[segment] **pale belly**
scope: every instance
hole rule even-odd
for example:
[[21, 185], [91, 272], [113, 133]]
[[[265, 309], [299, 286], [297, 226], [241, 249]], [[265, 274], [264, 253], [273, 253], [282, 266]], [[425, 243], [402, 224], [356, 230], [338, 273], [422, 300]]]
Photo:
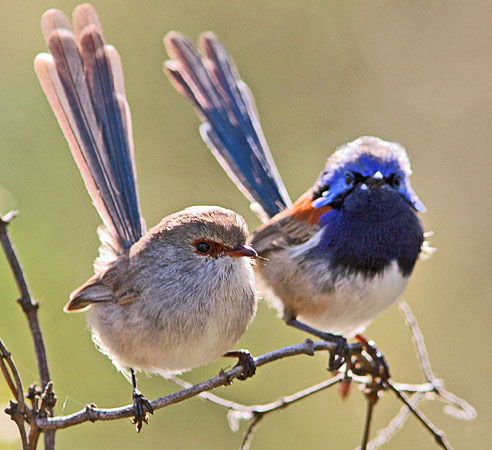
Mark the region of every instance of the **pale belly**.
[[180, 322], [168, 323], [163, 327], [157, 326], [149, 326], [148, 322], [142, 320], [137, 312], [133, 318], [131, 313], [124, 318], [115, 309], [118, 319], [109, 324], [107, 319], [114, 315], [102, 310], [102, 305], [91, 308], [89, 320], [92, 330], [93, 339], [99, 349], [111, 359], [117, 368], [125, 372], [130, 368], [151, 373], [158, 372], [179, 373], [212, 362], [233, 348], [236, 343], [245, 331], [253, 315], [234, 317], [234, 322], [226, 325], [219, 315], [211, 315], [191, 330], [186, 327], [174, 326]]
[[[386, 268], [384, 272], [371, 278], [366, 278], [361, 275], [349, 275], [342, 279], [338, 278], [332, 285], [332, 289], [320, 289], [327, 284], [322, 278], [329, 279], [330, 273], [321, 274], [313, 269], [309, 271], [309, 277], [297, 266], [286, 267], [281, 278], [272, 278], [273, 270], [269, 271], [267, 266], [260, 271], [260, 287], [265, 292], [267, 300], [287, 316], [295, 317], [300, 321], [319, 330], [350, 337], [364, 330], [372, 320], [400, 299], [410, 279], [401, 275], [397, 263], [393, 262]], [[312, 276], [315, 271], [319, 273], [317, 279]]]
[[[252, 320], [256, 311], [256, 303], [253, 270], [248, 261], [228, 274], [226, 286], [212, 286], [201, 295], [195, 294], [191, 295], [188, 289], [184, 289], [182, 294], [172, 298], [166, 297], [165, 293], [159, 296], [153, 290], [149, 290], [149, 297], [144, 296], [127, 305], [110, 304], [92, 305], [89, 311], [88, 320], [91, 327], [94, 341], [101, 351], [111, 359], [117, 368], [127, 374], [129, 368], [149, 372], [161, 372], [174, 373], [181, 372], [212, 362], [233, 348], [245, 331]], [[213, 279], [221, 282], [221, 276]]]

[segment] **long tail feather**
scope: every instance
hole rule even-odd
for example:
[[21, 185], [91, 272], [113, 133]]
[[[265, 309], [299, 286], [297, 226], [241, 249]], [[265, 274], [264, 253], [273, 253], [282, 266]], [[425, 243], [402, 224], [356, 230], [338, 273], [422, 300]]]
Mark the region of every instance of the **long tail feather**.
[[60, 10], [49, 10], [42, 17], [42, 30], [51, 54], [41, 54], [36, 57], [34, 67], [41, 85], [56, 116], [96, 208], [113, 239], [117, 253], [129, 247], [142, 236], [145, 226], [140, 211], [137, 188], [130, 112], [126, 99], [121, 61], [115, 48], [106, 44], [97, 14], [89, 4], [83, 4], [74, 10], [74, 33], [67, 18]]
[[255, 204], [259, 217], [265, 221], [292, 204], [276, 167], [259, 123], [253, 98], [247, 86], [240, 78], [234, 63], [213, 33], [204, 33], [199, 40], [200, 56], [189, 39], [177, 32], [169, 32], [165, 38], [166, 49], [171, 59], [165, 62], [164, 70], [177, 91], [191, 101], [203, 123], [200, 128], [201, 136], [223, 168], [249, 201]]

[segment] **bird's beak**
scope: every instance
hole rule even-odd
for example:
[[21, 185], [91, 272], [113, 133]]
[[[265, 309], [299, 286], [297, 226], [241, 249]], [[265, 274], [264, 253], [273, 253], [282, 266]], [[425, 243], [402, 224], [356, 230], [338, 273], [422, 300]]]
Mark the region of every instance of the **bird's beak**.
[[384, 185], [386, 182], [381, 172], [379, 170], [375, 173], [365, 181], [365, 183], [368, 187], [373, 188], [379, 187]]
[[244, 257], [244, 256], [253, 258], [257, 258], [258, 256], [257, 252], [250, 246], [246, 245], [240, 245], [235, 247], [231, 250], [225, 252], [228, 256], [235, 257]]

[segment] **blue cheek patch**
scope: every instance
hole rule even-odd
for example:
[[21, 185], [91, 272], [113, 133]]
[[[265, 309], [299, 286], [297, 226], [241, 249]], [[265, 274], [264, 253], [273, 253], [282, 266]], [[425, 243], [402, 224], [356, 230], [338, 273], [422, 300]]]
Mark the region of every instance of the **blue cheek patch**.
[[420, 200], [416, 194], [413, 190], [408, 181], [407, 183], [400, 187], [399, 191], [403, 196], [412, 206], [415, 210], [421, 213], [426, 212], [426, 208], [424, 204]]
[[322, 193], [322, 197], [318, 198], [311, 203], [314, 208], [319, 208], [330, 204], [340, 195], [353, 187], [346, 184], [344, 176], [342, 171], [338, 171], [339, 172], [330, 178], [332, 179], [337, 178], [337, 180], [330, 184], [330, 188]]

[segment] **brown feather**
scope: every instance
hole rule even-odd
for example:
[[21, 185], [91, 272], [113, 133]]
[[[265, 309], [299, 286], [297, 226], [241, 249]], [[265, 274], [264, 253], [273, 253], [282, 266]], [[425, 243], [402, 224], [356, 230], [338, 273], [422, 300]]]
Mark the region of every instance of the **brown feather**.
[[261, 226], [252, 233], [248, 241], [253, 246], [260, 256], [264, 256], [265, 253], [276, 248], [282, 248], [287, 246], [303, 244], [319, 230], [318, 221], [321, 215], [332, 209], [328, 206], [320, 208], [312, 208], [312, 192], [308, 191], [297, 200], [291, 209], [282, 211], [271, 219], [269, 223]]

